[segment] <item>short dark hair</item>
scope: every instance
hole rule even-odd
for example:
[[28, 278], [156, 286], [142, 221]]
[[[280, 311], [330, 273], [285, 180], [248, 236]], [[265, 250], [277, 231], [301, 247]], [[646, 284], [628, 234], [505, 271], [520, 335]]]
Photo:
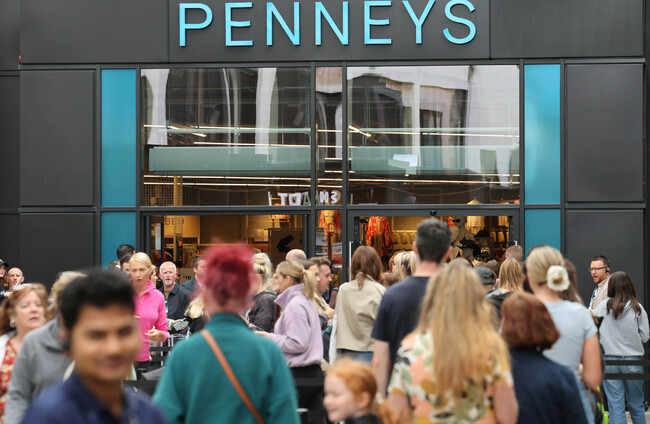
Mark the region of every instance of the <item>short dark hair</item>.
[[132, 254], [135, 253], [135, 249], [132, 245], [128, 244], [123, 244], [117, 247], [116, 254], [118, 260], [128, 254]]
[[330, 260], [324, 257], [312, 257], [314, 258], [310, 258], [310, 260], [318, 265], [319, 267], [323, 265], [328, 265], [326, 266], [331, 267], [331, 263]]
[[483, 266], [490, 269], [498, 276], [500, 272], [501, 265], [497, 260], [493, 259], [491, 259]]
[[194, 259], [193, 264], [193, 268], [198, 268], [198, 265], [199, 261], [206, 259], [202, 256], [196, 256]]
[[418, 251], [418, 255], [421, 261], [440, 263], [450, 247], [451, 243], [451, 233], [447, 224], [435, 218], [430, 218], [421, 222], [418, 226], [415, 241]]
[[65, 328], [71, 331], [77, 322], [81, 309], [88, 304], [102, 309], [114, 304], [126, 306], [131, 312], [135, 312], [134, 295], [132, 286], [125, 274], [113, 272], [105, 270], [98, 270], [92, 272], [85, 276], [81, 276], [70, 282], [63, 292], [60, 299], [60, 312]]
[[120, 268], [122, 268], [124, 263], [129, 263], [133, 255], [130, 253], [120, 258], [119, 262]]
[[592, 258], [591, 262], [598, 261], [602, 261], [605, 267], [610, 268], [610, 262], [608, 258], [606, 256], [602, 255], [597, 255], [593, 258]]

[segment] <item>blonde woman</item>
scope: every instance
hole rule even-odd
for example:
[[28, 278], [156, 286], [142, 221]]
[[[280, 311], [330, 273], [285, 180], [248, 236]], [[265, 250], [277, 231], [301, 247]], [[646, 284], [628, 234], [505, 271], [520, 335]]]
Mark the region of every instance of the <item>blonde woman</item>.
[[399, 351], [389, 387], [389, 401], [400, 410], [412, 409], [413, 422], [451, 423], [466, 422], [513, 424], [517, 421], [518, 407], [514, 391], [507, 347], [493, 326], [493, 313], [486, 301], [484, 289], [476, 272], [467, 266], [455, 263], [444, 267], [430, 280], [423, 303], [419, 322], [415, 331], [405, 338]]
[[486, 294], [486, 297], [490, 303], [494, 306], [499, 316], [502, 303], [510, 294], [522, 291], [523, 289], [523, 282], [525, 278], [522, 268], [519, 262], [512, 258], [507, 258], [500, 267], [498, 285], [496, 289], [491, 291]]
[[142, 346], [136, 358], [136, 368], [142, 370], [148, 369], [150, 365], [150, 356], [149, 347], [151, 342], [163, 342], [168, 336], [166, 321], [167, 319], [166, 312], [165, 299], [163, 294], [157, 290], [154, 283], [149, 279], [155, 269], [148, 255], [142, 252], [137, 252], [131, 257], [129, 264], [131, 280], [135, 294], [135, 314], [138, 320], [142, 341]]
[[[320, 320], [313, 300], [317, 290], [316, 277], [312, 272], [305, 270], [300, 263], [293, 261], [282, 261], [276, 268], [274, 279], [279, 288], [279, 293], [275, 302], [282, 310], [280, 317], [275, 324], [274, 333], [260, 332], [256, 333], [273, 340], [284, 353], [286, 362], [290, 368], [295, 379], [325, 379], [320, 366], [323, 356], [323, 349]], [[310, 409], [310, 421], [314, 423], [320, 423], [325, 414], [323, 409], [322, 402], [323, 393], [322, 386], [298, 386], [299, 407]]]
[[[570, 285], [568, 274], [564, 265], [564, 258], [559, 251], [549, 246], [541, 246], [533, 250], [529, 255], [526, 261], [526, 269], [531, 288], [538, 299], [543, 302], [550, 314], [556, 327], [560, 333], [560, 337], [551, 349], [544, 351], [544, 355], [550, 359], [567, 367], [572, 370], [581, 388], [595, 389], [600, 385], [602, 376], [599, 344], [596, 327], [588, 309], [581, 304], [561, 299], [560, 293], [566, 290]], [[584, 390], [580, 390], [584, 409], [589, 423], [593, 422], [594, 418], [588, 396], [591, 396]]]
[[406, 251], [398, 253], [395, 257], [394, 263], [396, 264], [396, 269], [399, 276], [400, 281], [404, 280], [410, 276], [415, 272], [416, 268], [416, 257], [414, 251]]
[[193, 334], [201, 331], [205, 326], [206, 322], [209, 318], [205, 314], [205, 308], [204, 301], [202, 295], [199, 295], [191, 301], [188, 305], [185, 312], [185, 318], [188, 322], [189, 334]]
[[272, 284], [273, 276], [273, 270], [268, 264], [266, 254], [260, 253], [253, 256], [253, 269], [255, 272], [255, 293], [252, 307], [247, 313], [247, 319], [250, 325], [267, 332], [272, 331], [275, 313], [275, 303], [276, 296], [273, 290]]

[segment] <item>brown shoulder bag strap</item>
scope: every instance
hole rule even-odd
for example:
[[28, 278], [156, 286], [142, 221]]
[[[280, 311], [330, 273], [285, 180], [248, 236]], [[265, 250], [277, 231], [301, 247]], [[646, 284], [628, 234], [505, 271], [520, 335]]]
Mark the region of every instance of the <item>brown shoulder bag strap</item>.
[[258, 412], [236, 377], [229, 364], [218, 345], [216, 341], [206, 329], [200, 331], [201, 334], [205, 339], [211, 348], [215, 356], [220, 363], [223, 370], [226, 374], [235, 389], [246, 406], [259, 424], [264, 424], [264, 421]]

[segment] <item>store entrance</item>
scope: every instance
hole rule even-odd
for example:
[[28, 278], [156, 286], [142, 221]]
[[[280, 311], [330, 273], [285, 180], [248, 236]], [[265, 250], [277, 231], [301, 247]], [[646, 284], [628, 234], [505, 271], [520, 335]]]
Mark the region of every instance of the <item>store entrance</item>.
[[506, 247], [519, 243], [519, 216], [517, 210], [490, 211], [464, 210], [439, 211], [394, 211], [390, 214], [385, 211], [380, 215], [375, 211], [354, 211], [348, 216], [351, 221], [349, 238], [348, 263], [357, 247], [363, 245], [370, 245], [378, 252], [386, 271], [391, 257], [396, 253], [402, 251], [411, 251], [418, 224], [425, 219], [432, 218], [445, 222], [450, 226], [452, 233], [452, 258], [465, 257], [475, 264], [495, 259], [502, 262]]
[[306, 223], [306, 215], [273, 214], [269, 215], [159, 215], [147, 216], [145, 221], [149, 232], [146, 241], [146, 250], [150, 255], [154, 264], [159, 265], [165, 261], [173, 261], [179, 270], [179, 280], [184, 283], [193, 277], [192, 264], [195, 257], [200, 255], [217, 240], [229, 244], [243, 241], [256, 251], [267, 253], [275, 265], [283, 260], [290, 249], [304, 249], [307, 244]]

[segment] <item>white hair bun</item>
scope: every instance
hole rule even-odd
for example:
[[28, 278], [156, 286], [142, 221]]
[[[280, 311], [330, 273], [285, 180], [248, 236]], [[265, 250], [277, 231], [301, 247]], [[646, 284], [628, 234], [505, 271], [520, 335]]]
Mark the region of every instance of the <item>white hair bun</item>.
[[548, 287], [557, 292], [561, 292], [569, 288], [570, 283], [567, 271], [563, 266], [554, 265], [548, 268], [547, 275], [547, 283]]

